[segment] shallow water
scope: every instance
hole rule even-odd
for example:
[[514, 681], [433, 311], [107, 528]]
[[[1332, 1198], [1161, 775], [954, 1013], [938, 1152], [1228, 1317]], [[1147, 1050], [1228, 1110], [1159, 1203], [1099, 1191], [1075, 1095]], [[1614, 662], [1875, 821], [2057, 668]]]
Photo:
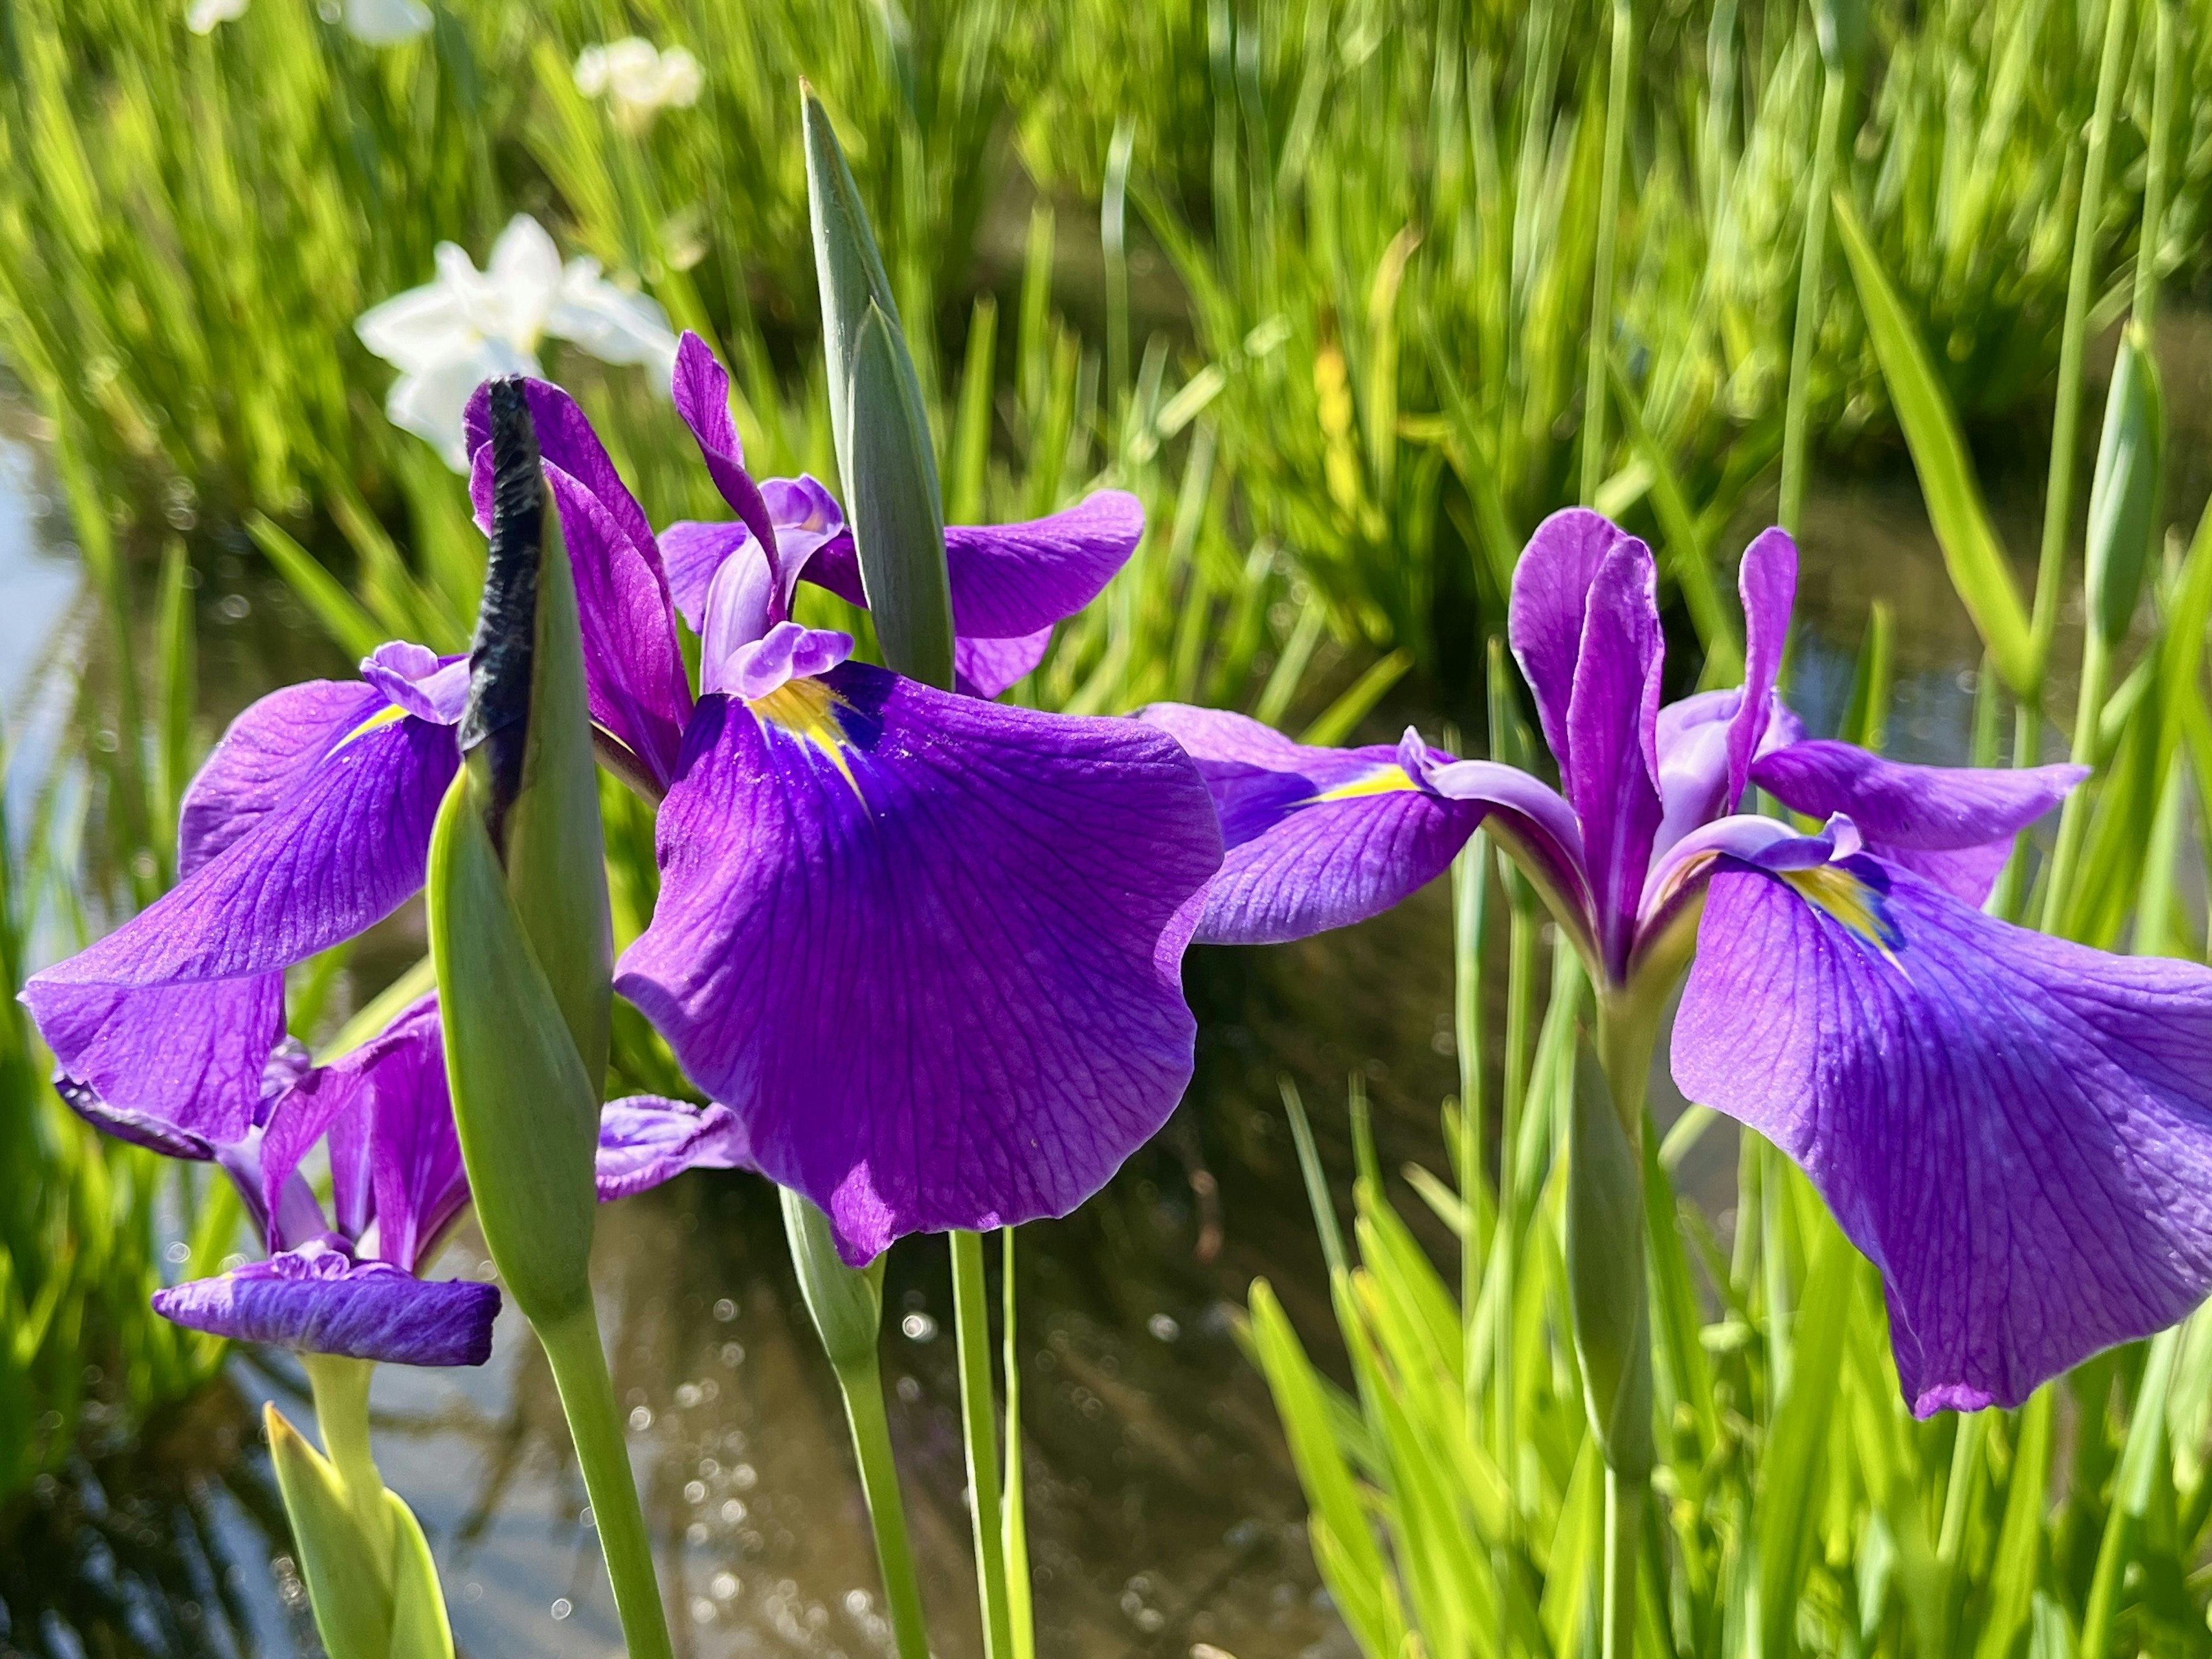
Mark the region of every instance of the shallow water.
[[[1246, 1287], [1267, 1274], [1318, 1353], [1334, 1355], [1319, 1255], [1279, 1098], [1280, 1076], [1298, 1082], [1341, 1194], [1352, 1164], [1343, 1101], [1351, 1073], [1366, 1080], [1385, 1167], [1443, 1163], [1437, 1105], [1455, 1083], [1445, 896], [1434, 888], [1387, 917], [1320, 940], [1261, 951], [1194, 951], [1188, 981], [1201, 1023], [1198, 1083], [1171, 1127], [1075, 1218], [1022, 1230], [1018, 1285], [1025, 1458], [1042, 1651], [1091, 1656], [1184, 1655], [1202, 1641], [1238, 1656], [1351, 1654], [1305, 1551], [1301, 1502], [1264, 1388], [1233, 1338]], [[599, 1303], [683, 1655], [860, 1655], [885, 1651], [870, 1545], [831, 1378], [798, 1304], [771, 1190], [745, 1175], [701, 1173], [600, 1212]], [[549, 1378], [517, 1316], [507, 1312], [489, 1365], [471, 1373], [381, 1370], [374, 1395], [385, 1475], [416, 1506], [439, 1557], [463, 1650], [479, 1659], [617, 1654], [617, 1630]], [[198, 1610], [191, 1620], [123, 1619], [152, 1652], [314, 1651], [256, 1437], [260, 1402], [305, 1415], [296, 1370], [284, 1357], [240, 1355], [218, 1393], [153, 1427], [143, 1446], [19, 1504], [6, 1540], [23, 1566], [49, 1553], [58, 1564], [38, 1598], [91, 1608], [53, 1587], [76, 1571], [112, 1586], [142, 1546], [172, 1565], [144, 1575]], [[1870, 600], [1887, 598], [1899, 623], [1891, 749], [1904, 759], [1959, 763], [1968, 752], [1978, 647], [1902, 465], [1878, 477], [1819, 483], [1808, 510], [1791, 696], [1817, 732], [1839, 717]], [[976, 1651], [947, 1270], [941, 1243], [922, 1239], [895, 1250], [888, 1275], [884, 1377], [932, 1612], [947, 1659]], [[245, 556], [216, 557], [199, 595], [204, 703], [217, 724], [258, 689], [306, 672], [343, 672], [295, 604]], [[0, 698], [15, 696], [67, 611], [68, 562], [40, 550], [37, 471], [21, 445], [0, 451]], [[2202, 503], [2207, 325], [2174, 319], [2175, 516]], [[1985, 455], [2002, 532], [2017, 553], [2032, 550], [2039, 510], [2039, 454]], [[1723, 1221], [1733, 1194], [1732, 1137], [1713, 1132], [1682, 1174]], [[418, 922], [403, 912], [362, 963], [364, 975], [396, 971], [420, 952]], [[465, 1233], [441, 1270], [488, 1274], [479, 1243]], [[1401, 1188], [1402, 1209], [1445, 1261], [1443, 1234]], [[77, 1651], [50, 1621], [49, 1651]]]

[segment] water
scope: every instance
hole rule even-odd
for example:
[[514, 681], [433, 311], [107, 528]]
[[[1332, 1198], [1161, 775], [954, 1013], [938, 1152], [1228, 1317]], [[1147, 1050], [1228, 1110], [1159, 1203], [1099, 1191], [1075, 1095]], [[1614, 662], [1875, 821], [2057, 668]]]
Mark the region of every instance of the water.
[[[1348, 1185], [1346, 1079], [1365, 1079], [1386, 1170], [1444, 1164], [1437, 1109], [1454, 1085], [1447, 903], [1435, 888], [1380, 920], [1313, 942], [1253, 951], [1195, 951], [1187, 976], [1200, 1022], [1198, 1082], [1176, 1121], [1075, 1218], [1022, 1230], [1018, 1296], [1030, 1526], [1042, 1651], [1097, 1656], [1188, 1655], [1201, 1642], [1231, 1655], [1346, 1659], [1352, 1650], [1322, 1593], [1304, 1540], [1304, 1508], [1263, 1385], [1235, 1341], [1251, 1279], [1267, 1275], [1317, 1353], [1338, 1367], [1319, 1252], [1278, 1098], [1283, 1075], [1302, 1088], [1340, 1194]], [[884, 1651], [872, 1556], [834, 1386], [796, 1297], [772, 1192], [746, 1175], [701, 1173], [600, 1212], [599, 1297], [682, 1655], [864, 1655]], [[37, 1495], [0, 1527], [0, 1596], [20, 1607], [37, 1560], [94, 1586], [54, 1598], [86, 1618], [98, 1586], [134, 1571], [195, 1614], [163, 1622], [143, 1607], [120, 1622], [150, 1652], [308, 1654], [314, 1647], [257, 1435], [262, 1401], [304, 1419], [304, 1390], [289, 1358], [240, 1354], [220, 1390], [150, 1428], [140, 1447]], [[416, 1508], [438, 1556], [462, 1648], [477, 1659], [616, 1655], [617, 1630], [548, 1373], [511, 1310], [480, 1371], [380, 1370], [373, 1398], [385, 1475]], [[1791, 695], [1817, 732], [1839, 717], [1871, 599], [1887, 598], [1899, 623], [1892, 749], [1905, 759], [1957, 763], [1967, 754], [1978, 644], [1948, 585], [1907, 471], [1820, 486], [1808, 511]], [[912, 1240], [894, 1251], [887, 1280], [884, 1381], [933, 1624], [947, 1659], [977, 1652], [946, 1261], [939, 1241]], [[210, 731], [258, 690], [304, 672], [343, 672], [288, 597], [236, 553], [216, 557], [198, 599]], [[33, 533], [38, 478], [21, 447], [0, 452], [0, 692], [18, 695], [40, 645], [63, 624], [72, 576]], [[2204, 323], [2189, 317], [2167, 326], [2188, 348], [2173, 368], [2177, 517], [2203, 501]], [[1991, 457], [2000, 529], [2017, 555], [2032, 552], [2039, 507], [2039, 456]], [[1733, 1139], [1723, 1126], [1705, 1138], [1681, 1174], [1725, 1226], [1733, 1194]], [[364, 975], [395, 971], [420, 953], [419, 917], [403, 911], [362, 961]], [[1400, 1207], [1440, 1261], [1452, 1258], [1443, 1231], [1402, 1186]], [[481, 1243], [464, 1233], [439, 1271], [484, 1274]]]

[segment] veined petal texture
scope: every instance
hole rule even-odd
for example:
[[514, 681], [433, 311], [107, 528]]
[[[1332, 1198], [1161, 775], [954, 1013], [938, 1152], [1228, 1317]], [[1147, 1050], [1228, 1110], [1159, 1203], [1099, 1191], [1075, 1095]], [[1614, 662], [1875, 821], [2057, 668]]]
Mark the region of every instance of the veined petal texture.
[[344, 1357], [416, 1365], [477, 1365], [488, 1360], [501, 1296], [490, 1285], [465, 1280], [425, 1281], [384, 1261], [356, 1262], [339, 1247], [318, 1243], [208, 1279], [191, 1281], [158, 1291], [152, 1299], [156, 1311], [179, 1325], [232, 1338]]
[[1591, 591], [1601, 567], [1617, 547], [1642, 544], [1595, 511], [1577, 507], [1553, 513], [1537, 527], [1515, 567], [1509, 611], [1509, 637], [1512, 651], [1534, 698], [1544, 739], [1565, 775], [1571, 751], [1569, 715]]
[[2160, 1329], [2189, 1311], [2212, 1285], [2212, 970], [2173, 960], [2114, 957], [1997, 922], [1911, 873], [1861, 855], [1814, 869], [1773, 875], [1726, 860], [1711, 874], [1698, 945], [1674, 1032], [1674, 1075], [1688, 1097], [1735, 1115], [1778, 1144], [1807, 1171], [1850, 1237], [1882, 1271], [1903, 1391], [1917, 1413], [2019, 1405], [2037, 1385], [2104, 1347]]
[[608, 1103], [602, 1109], [595, 1175], [598, 1194], [602, 1203], [629, 1196], [657, 1186], [690, 1168], [752, 1168], [743, 1124], [727, 1108], [715, 1103], [702, 1107], [659, 1097], [637, 1095]]
[[753, 705], [724, 696], [702, 699], [658, 825], [662, 888], [653, 922], [621, 961], [617, 988], [655, 1022], [696, 1084], [738, 1115], [757, 1166], [830, 1215], [844, 1256], [857, 1265], [908, 1231], [995, 1226], [1066, 1212], [1091, 1194], [1171, 1113], [1192, 1072], [1194, 1024], [1181, 994], [1180, 963], [1221, 847], [1205, 783], [1172, 739], [1135, 721], [1046, 715], [940, 692], [849, 663], [817, 678], [796, 679]]

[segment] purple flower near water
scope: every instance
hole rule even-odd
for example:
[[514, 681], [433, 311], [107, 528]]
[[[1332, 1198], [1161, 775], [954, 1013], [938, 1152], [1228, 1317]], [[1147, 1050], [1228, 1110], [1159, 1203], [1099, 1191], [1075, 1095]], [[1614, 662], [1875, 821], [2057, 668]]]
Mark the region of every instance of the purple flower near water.
[[[604, 1196], [641, 1189], [691, 1164], [746, 1164], [805, 1194], [830, 1215], [842, 1254], [857, 1265], [908, 1231], [986, 1228], [1066, 1212], [1092, 1193], [1172, 1111], [1192, 1071], [1194, 1024], [1181, 993], [1180, 963], [1221, 848], [1206, 786], [1176, 744], [1138, 721], [1051, 716], [936, 690], [849, 659], [852, 639], [792, 620], [791, 594], [802, 576], [860, 600], [851, 539], [826, 491], [806, 478], [757, 486], [744, 468], [723, 371], [701, 341], [687, 336], [677, 363], [675, 396], [737, 523], [673, 527], [662, 547], [580, 411], [556, 387], [526, 386], [579, 590], [593, 720], [611, 763], [660, 801], [657, 835], [662, 885], [653, 923], [620, 959], [616, 987], [663, 1032], [692, 1080], [720, 1103], [701, 1113], [651, 1100], [610, 1107], [599, 1168]], [[1087, 604], [1127, 557], [1142, 528], [1134, 501], [1111, 492], [1036, 524], [948, 531], [948, 562], [962, 677], [975, 691], [995, 690], [1033, 665], [1054, 622]], [[700, 696], [690, 692], [675, 629], [678, 605], [701, 635]], [[489, 459], [479, 447], [475, 483], [483, 508]], [[481, 398], [472, 410], [471, 444], [489, 436]]]
[[[1916, 1413], [2020, 1403], [2035, 1386], [2101, 1348], [2172, 1324], [2212, 1285], [2212, 971], [2179, 961], [2118, 957], [2005, 925], [1978, 910], [2017, 831], [2054, 806], [2084, 774], [2075, 767], [1995, 771], [1903, 766], [1842, 743], [1809, 739], [1773, 692], [1796, 587], [1796, 548], [1778, 530], [1759, 537], [1742, 558], [1747, 683], [1661, 707], [1662, 639], [1650, 550], [1595, 514], [1575, 510], [1540, 526], [1516, 571], [1510, 635], [1563, 781], [1559, 793], [1508, 766], [1454, 759], [1408, 735], [1396, 749], [1304, 749], [1240, 716], [1161, 705], [1145, 716], [1185, 743], [1214, 791], [1228, 849], [1197, 933], [1200, 940], [1244, 943], [1293, 939], [1376, 914], [1439, 873], [1479, 823], [1526, 869], [1588, 964], [1611, 1017], [1655, 1024], [1694, 940], [1695, 955], [1674, 1029], [1673, 1072], [1684, 1092], [1759, 1129], [1805, 1169], [1848, 1236], [1882, 1271], [1900, 1380]], [[1737, 810], [1752, 784], [1825, 825], [1814, 834]]]

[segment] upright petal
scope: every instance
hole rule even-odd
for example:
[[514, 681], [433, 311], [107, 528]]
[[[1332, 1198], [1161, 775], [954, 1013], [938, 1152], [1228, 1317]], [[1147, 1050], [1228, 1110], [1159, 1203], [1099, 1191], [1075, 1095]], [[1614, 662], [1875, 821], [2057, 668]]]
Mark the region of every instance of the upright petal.
[[1644, 546], [1595, 511], [1577, 507], [1555, 512], [1537, 527], [1515, 568], [1509, 611], [1509, 641], [1535, 702], [1544, 738], [1564, 777], [1571, 746], [1569, 718], [1590, 590], [1601, 567], [1619, 546]]
[[1567, 719], [1568, 748], [1562, 760], [1563, 792], [1577, 814], [1594, 904], [1598, 940], [1607, 970], [1617, 972], [1624, 966], [1650, 854], [1662, 818], [1656, 741], [1664, 641], [1657, 610], [1656, 564], [1644, 543], [1625, 539], [1607, 558], [1592, 582]]
[[[948, 526], [945, 532], [948, 574], [956, 629], [962, 635], [990, 640], [1029, 636], [1086, 606], [1127, 561], [1143, 535], [1144, 514], [1137, 498], [1123, 490], [1097, 491], [1073, 507], [1036, 520], [999, 526]], [[848, 532], [827, 542], [805, 568], [805, 577], [859, 605], [866, 606], [854, 546]]]
[[726, 1107], [714, 1103], [702, 1108], [659, 1097], [637, 1096], [610, 1102], [603, 1108], [596, 1170], [597, 1194], [602, 1203], [629, 1196], [657, 1186], [690, 1168], [750, 1168], [753, 1166], [742, 1123]]
[[1725, 860], [1711, 875], [1696, 957], [1674, 1028], [1674, 1078], [1690, 1097], [1734, 1115], [1787, 1151], [1820, 1190], [1844, 1230], [1883, 1273], [1901, 1382], [1916, 1413], [2019, 1405], [2037, 1385], [2102, 1348], [2170, 1325], [2205, 1295], [2212, 1275], [2212, 972], [2173, 960], [2115, 957], [1997, 922], [1908, 872], [1863, 856], [1779, 877]]
[[1729, 813], [1739, 810], [1754, 759], [1766, 735], [1794, 605], [1797, 565], [1796, 548], [1788, 534], [1778, 527], [1765, 531], [1746, 549], [1739, 568], [1739, 587], [1746, 620], [1746, 666], [1744, 684], [1728, 731], [1728, 793], [1720, 810]]
[[849, 663], [818, 678], [796, 678], [757, 702], [703, 699], [658, 824], [662, 885], [653, 923], [622, 959], [617, 987], [659, 1027], [694, 1082], [739, 1115], [757, 1166], [829, 1212], [847, 1260], [860, 1263], [908, 1231], [994, 1226], [1068, 1211], [1095, 1190], [1172, 1111], [1191, 1070], [1194, 1027], [1180, 991], [1180, 962], [1221, 847], [1204, 782], [1172, 740], [1133, 721], [1048, 716], [939, 692]]
[[283, 975], [273, 972], [210, 984], [159, 985], [143, 988], [62, 982], [46, 973], [32, 977], [21, 996], [57, 1063], [58, 1085], [65, 1101], [99, 1127], [173, 1156], [212, 1156], [188, 1149], [198, 1142], [213, 1148], [242, 1140], [262, 1114], [262, 1083], [267, 1060], [285, 1036]]
[[615, 365], [642, 364], [662, 377], [667, 374], [679, 349], [665, 309], [648, 295], [624, 289], [605, 279], [597, 259], [580, 258], [568, 261], [545, 322], [547, 333], [573, 343], [602, 362]]
[[1967, 903], [1981, 904], [2003, 866], [2014, 836], [2057, 805], [2088, 775], [2087, 769], [2062, 764], [2018, 769], [1935, 768], [1899, 763], [1840, 741], [1811, 738], [1774, 750], [1755, 762], [1753, 780], [1792, 809], [1816, 816], [1846, 812], [1860, 828], [1871, 852], [1915, 870]]
[[418, 1365], [477, 1365], [488, 1360], [500, 1294], [489, 1285], [464, 1280], [424, 1282], [385, 1261], [353, 1262], [342, 1249], [325, 1245], [285, 1253], [214, 1278], [187, 1282], [155, 1293], [155, 1310], [177, 1324], [235, 1339], [348, 1358]]
[[[541, 379], [527, 379], [524, 386], [543, 460], [574, 478], [599, 501], [634, 548], [656, 568], [660, 556], [647, 519], [622, 479], [584, 412], [564, 390]], [[479, 386], [466, 405], [465, 444], [472, 460], [471, 481], [472, 505], [479, 528], [489, 533], [492, 478], [489, 393]]]
[[1205, 943], [1254, 944], [1291, 940], [1365, 919], [1389, 908], [1442, 873], [1473, 830], [1491, 815], [1539, 852], [1557, 885], [1579, 903], [1579, 839], [1565, 803], [1537, 781], [1501, 765], [1460, 761], [1418, 744], [1342, 750], [1301, 745], [1244, 715], [1159, 703], [1139, 716], [1172, 735], [1194, 759], [1214, 800], [1226, 852], [1210, 889], [1196, 938]]
[[687, 329], [677, 350], [672, 383], [673, 396], [678, 411], [692, 432], [710, 474], [726, 502], [758, 541], [772, 550], [776, 546], [775, 530], [768, 504], [744, 464], [742, 444], [729, 408], [730, 382], [726, 371], [701, 337]]
[[81, 953], [35, 976], [31, 983], [133, 986], [242, 978], [280, 969], [354, 936], [390, 913], [422, 884], [431, 823], [444, 791], [459, 764], [455, 733], [448, 727], [407, 717], [366, 722], [293, 777], [281, 801], [259, 812], [252, 824], [140, 915]]

